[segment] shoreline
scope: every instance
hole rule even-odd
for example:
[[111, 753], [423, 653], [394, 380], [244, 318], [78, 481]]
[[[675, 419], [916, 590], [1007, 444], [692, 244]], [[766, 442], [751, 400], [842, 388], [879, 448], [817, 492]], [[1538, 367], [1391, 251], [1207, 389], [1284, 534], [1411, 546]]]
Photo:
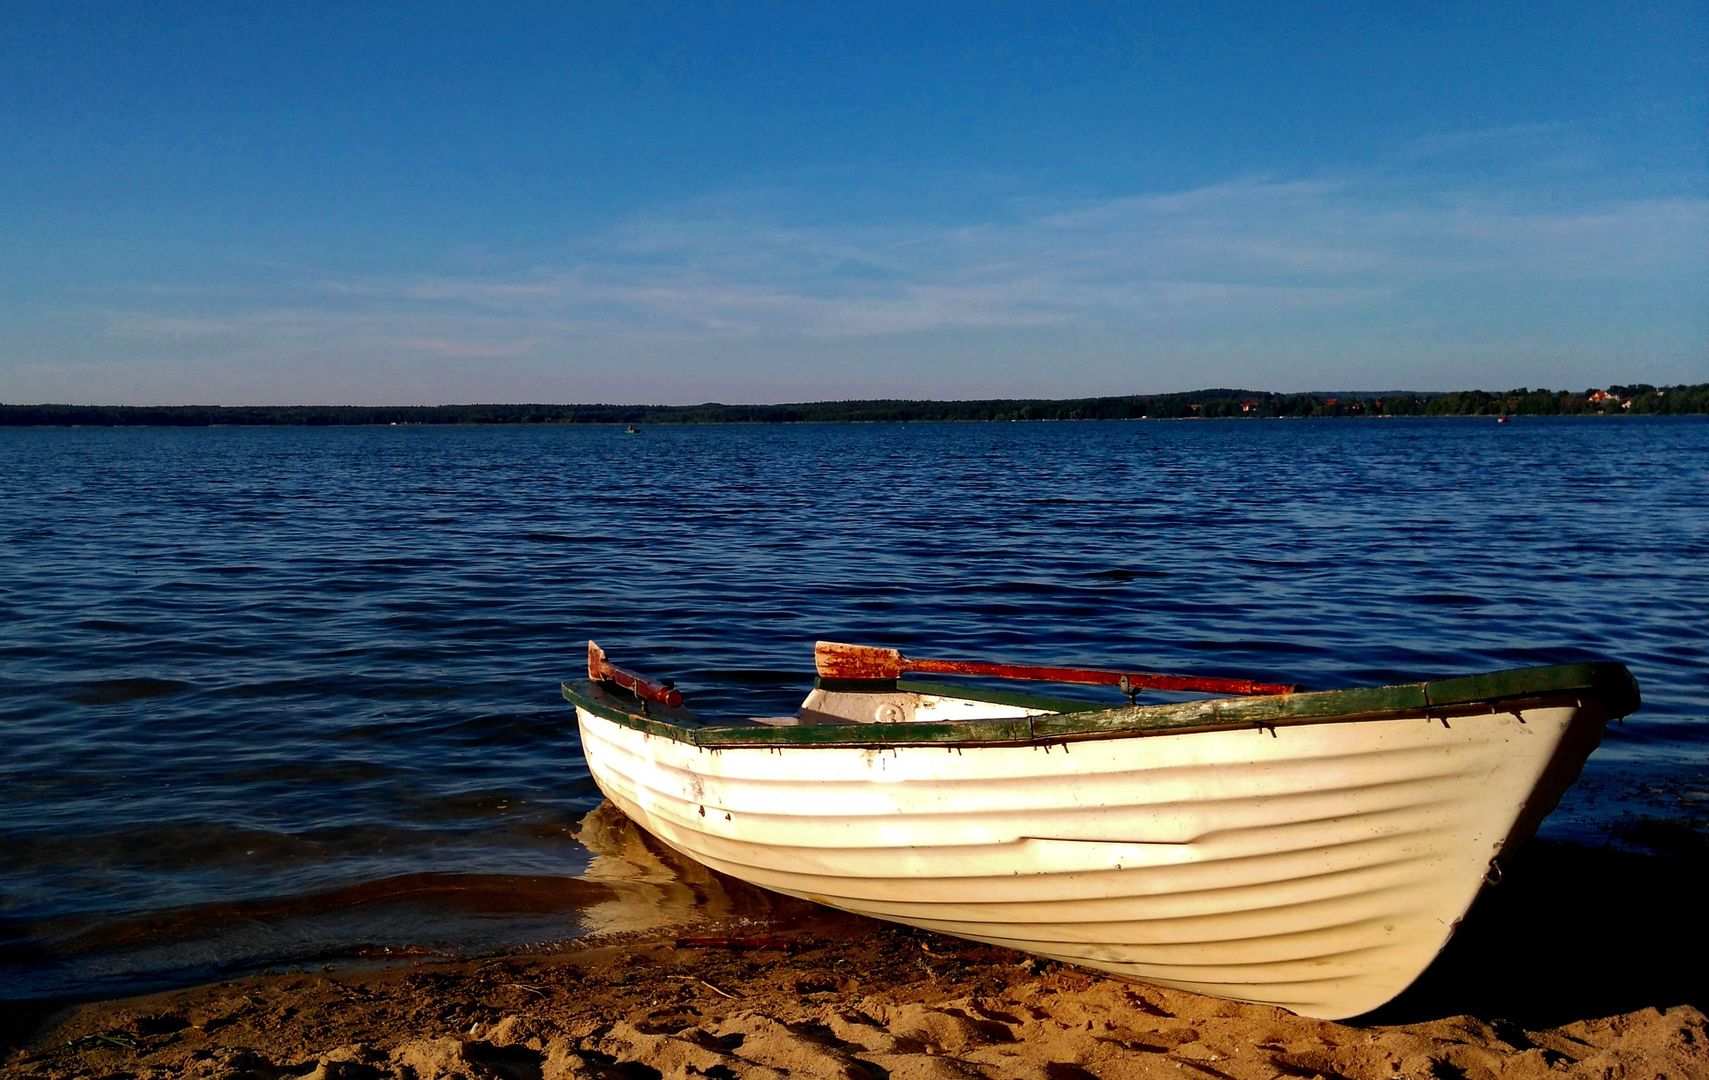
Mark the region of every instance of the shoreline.
[[637, 914], [670, 920], [581, 939], [538, 952], [265, 975], [106, 1001], [8, 1003], [0, 1033], [0, 1077], [52, 1079], [113, 1075], [148, 1077], [566, 1078], [663, 1076], [1034, 1077], [1205, 1076], [1226, 1078], [1447, 1076], [1524, 1078], [1569, 1075], [1682, 1077], [1709, 1074], [1709, 997], [1693, 882], [1703, 866], [1700, 856], [1638, 859], [1592, 850], [1544, 845], [1526, 851], [1503, 886], [1485, 896], [1426, 976], [1393, 1003], [1353, 1023], [1310, 1020], [1270, 1006], [1241, 1004], [1119, 979], [1026, 955], [789, 901], [698, 914], [667, 904]]
[[1546, 389], [1417, 391], [1324, 391], [1284, 392], [1233, 388], [1069, 398], [870, 399], [772, 403], [469, 403], [432, 405], [280, 404], [224, 405], [199, 404], [149, 405], [45, 403], [0, 405], [0, 426], [383, 426], [768, 424], [773, 423], [978, 422], [1176, 419], [1342, 418], [1480, 418], [1643, 415], [1698, 416], [1709, 414], [1709, 383], [1658, 386], [1641, 382], [1585, 392]]

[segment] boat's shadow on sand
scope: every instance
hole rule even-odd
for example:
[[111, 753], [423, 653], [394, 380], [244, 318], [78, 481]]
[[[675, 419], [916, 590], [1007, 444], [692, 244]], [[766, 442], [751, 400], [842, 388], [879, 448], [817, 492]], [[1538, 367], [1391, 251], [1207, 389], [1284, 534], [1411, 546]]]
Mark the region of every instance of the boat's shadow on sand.
[[1666, 857], [1637, 855], [1537, 841], [1522, 851], [1497, 887], [1487, 889], [1441, 955], [1418, 982], [1395, 1001], [1361, 1020], [1372, 1023], [1402, 1024], [1464, 1013], [1536, 1029], [1655, 1007], [1689, 1004], [1709, 1012], [1709, 974], [1704, 924], [1709, 912], [1701, 882], [1709, 866], [1700, 849]]
[[[1465, 1014], [1536, 1030], [1651, 1008], [1688, 1004], [1709, 1012], [1709, 959], [1703, 925], [1709, 914], [1699, 880], [1709, 865], [1697, 839], [1667, 856], [1633, 854], [1540, 841], [1525, 846], [1497, 886], [1486, 890], [1446, 948], [1416, 984], [1390, 1004], [1353, 1022], [1358, 1024], [1403, 1025]], [[787, 921], [811, 920], [818, 906], [776, 895], [705, 869], [653, 840], [607, 803], [584, 820], [582, 839], [603, 856], [602, 876], [617, 881], [634, 876], [647, 884], [645, 922], [738, 916]], [[838, 919], [865, 922], [860, 916], [838, 915]], [[634, 895], [621, 901], [634, 911]]]

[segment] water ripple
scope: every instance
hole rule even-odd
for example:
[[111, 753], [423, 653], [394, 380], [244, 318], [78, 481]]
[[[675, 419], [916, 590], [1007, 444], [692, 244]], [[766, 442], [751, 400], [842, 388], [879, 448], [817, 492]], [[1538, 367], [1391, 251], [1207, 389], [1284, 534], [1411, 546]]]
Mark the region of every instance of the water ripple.
[[[919, 653], [1200, 671], [1335, 687], [1610, 656], [1630, 663], [1644, 687], [1645, 710], [1615, 729], [1548, 827], [1558, 835], [1611, 843], [1657, 815], [1703, 827], [1709, 642], [1702, 630], [1709, 568], [1709, 422], [1642, 420], [835, 425], [657, 428], [631, 439], [600, 428], [0, 430], [0, 791], [0, 982], [36, 988], [74, 983], [93, 953], [55, 953], [57, 925], [157, 927], [181, 924], [149, 913], [327, 895], [421, 874], [574, 876], [587, 862], [572, 823], [597, 802], [556, 684], [576, 672], [586, 638], [680, 683], [701, 708], [783, 713], [798, 703], [814, 638], [865, 640]], [[178, 964], [166, 942], [133, 972]], [[412, 914], [431, 937], [435, 914]]]

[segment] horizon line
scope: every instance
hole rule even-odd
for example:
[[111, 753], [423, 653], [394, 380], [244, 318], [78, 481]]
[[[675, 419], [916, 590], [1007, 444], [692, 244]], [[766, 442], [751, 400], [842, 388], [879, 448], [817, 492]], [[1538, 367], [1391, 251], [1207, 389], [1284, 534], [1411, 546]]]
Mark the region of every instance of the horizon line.
[[1491, 390], [1479, 388], [1460, 388], [1439, 391], [1402, 389], [1362, 390], [1358, 389], [1283, 391], [1233, 387], [1210, 387], [1181, 391], [1136, 392], [1055, 398], [1030, 396], [1014, 397], [916, 398], [906, 397], [835, 398], [772, 402], [729, 402], [712, 400], [682, 404], [604, 401], [474, 401], [428, 404], [384, 403], [283, 402], [231, 404], [192, 402], [150, 404], [0, 401], [0, 408], [140, 409], [430, 409], [546, 407], [587, 407], [664, 409], [727, 408], [782, 408], [831, 405], [855, 405], [901, 403], [916, 405], [946, 404], [1099, 402], [1141, 398], [1176, 398], [1203, 395], [1257, 395], [1283, 398], [1344, 396], [1365, 399], [1386, 397], [1441, 397], [1453, 394], [1484, 394], [1593, 393], [1618, 388], [1648, 387], [1658, 390], [1703, 386], [1709, 383], [1681, 383], [1663, 384], [1621, 382], [1579, 391], [1536, 386]]

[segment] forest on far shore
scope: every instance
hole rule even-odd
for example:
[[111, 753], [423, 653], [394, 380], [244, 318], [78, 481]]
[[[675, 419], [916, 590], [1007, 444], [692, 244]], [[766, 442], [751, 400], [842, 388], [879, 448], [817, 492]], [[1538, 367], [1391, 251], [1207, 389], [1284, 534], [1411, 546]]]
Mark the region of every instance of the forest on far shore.
[[871, 400], [764, 405], [479, 404], [428, 406], [182, 406], [0, 405], [0, 426], [119, 426], [505, 424], [602, 423], [611, 424], [1079, 420], [1319, 417], [1400, 417], [1709, 414], [1709, 383], [1658, 387], [1640, 383], [1575, 392], [1525, 388], [1507, 391], [1284, 393], [1228, 389], [1071, 399], [999, 399], [959, 401]]

